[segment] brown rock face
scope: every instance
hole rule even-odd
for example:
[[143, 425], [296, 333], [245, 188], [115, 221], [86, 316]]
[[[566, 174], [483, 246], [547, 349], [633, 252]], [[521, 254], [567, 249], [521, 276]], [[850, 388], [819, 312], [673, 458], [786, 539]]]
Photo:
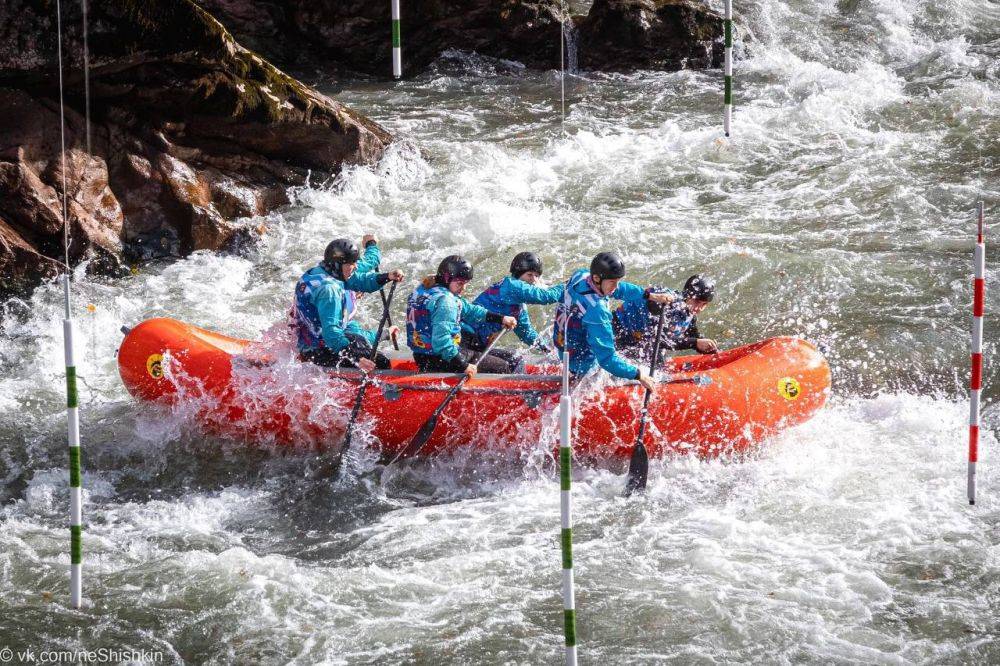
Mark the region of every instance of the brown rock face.
[[675, 70], [720, 67], [723, 59], [723, 17], [701, 4], [687, 0], [595, 0], [589, 14], [580, 25], [579, 57], [581, 68], [626, 71], [638, 69]]
[[56, 275], [61, 268], [59, 263], [40, 254], [23, 238], [17, 229], [0, 217], [0, 273], [3, 277], [3, 290], [9, 294], [18, 294], [27, 292], [43, 279]]
[[[390, 2], [365, 0], [197, 0], [200, 4], [242, 39], [252, 43], [272, 57], [292, 67], [338, 67], [388, 78], [390, 71]], [[521, 62], [532, 68], [554, 68], [559, 66], [559, 33], [563, 8], [572, 4], [561, 0], [405, 0], [401, 5], [402, 40], [404, 75], [421, 71], [447, 49], [458, 49]], [[722, 17], [697, 0], [595, 0], [587, 16], [566, 17], [566, 24], [576, 26], [580, 67], [593, 70], [675, 69], [717, 67], [721, 64], [723, 24]]]
[[62, 196], [65, 191], [71, 237], [70, 264], [94, 256], [93, 267], [115, 273], [123, 259], [178, 255], [201, 249], [219, 249], [246, 235], [238, 219], [262, 214], [287, 202], [287, 187], [305, 182], [307, 173], [332, 174], [346, 164], [369, 164], [377, 161], [392, 138], [383, 128], [290, 77], [238, 44], [216, 20], [189, 0], [106, 0], [92, 1], [90, 9], [91, 101], [90, 153], [84, 116], [81, 19], [78, 3], [63, 3], [67, 155], [64, 170], [60, 147], [54, 5], [47, 0], [7, 0], [0, 11], [0, 61], [0, 233], [0, 294], [18, 291], [42, 273], [19, 268], [30, 252], [59, 259], [63, 256]]

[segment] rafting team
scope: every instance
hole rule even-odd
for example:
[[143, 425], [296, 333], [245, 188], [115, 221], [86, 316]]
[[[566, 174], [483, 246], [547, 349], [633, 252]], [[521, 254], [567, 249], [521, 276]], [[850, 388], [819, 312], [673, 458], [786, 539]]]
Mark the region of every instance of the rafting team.
[[[649, 375], [632, 361], [650, 358], [661, 312], [664, 319], [660, 348], [666, 350], [695, 350], [700, 353], [717, 353], [716, 342], [699, 336], [696, 317], [714, 298], [715, 283], [700, 275], [691, 275], [680, 292], [655, 286], [644, 288], [624, 280], [625, 264], [617, 254], [603, 251], [595, 256], [588, 269], [580, 268], [564, 283], [544, 287], [541, 281], [543, 269], [540, 259], [530, 251], [515, 255], [508, 276], [487, 288], [471, 303], [461, 295], [473, 275], [473, 266], [461, 256], [453, 255], [442, 260], [435, 275], [424, 278], [407, 300], [406, 339], [421, 372], [455, 372], [474, 377], [477, 372], [505, 374], [523, 372], [523, 359], [513, 350], [495, 349], [476, 359], [502, 329], [512, 329], [523, 343], [546, 351], [523, 306], [557, 304], [552, 340], [560, 355], [568, 349], [571, 374], [582, 377], [597, 365], [616, 377], [638, 381], [652, 392], [654, 385]], [[402, 271], [377, 272], [382, 256], [375, 237], [367, 234], [362, 240], [362, 250], [351, 240], [337, 239], [328, 244], [322, 261], [303, 275], [296, 285], [292, 314], [301, 359], [329, 367], [356, 367], [366, 372], [390, 368], [390, 360], [379, 352], [372, 357], [377, 332], [364, 329], [355, 318], [360, 294], [377, 292], [390, 281], [401, 282], [404, 278]], [[613, 312], [610, 307], [611, 298], [621, 302]], [[399, 330], [392, 326], [388, 335], [395, 337]]]

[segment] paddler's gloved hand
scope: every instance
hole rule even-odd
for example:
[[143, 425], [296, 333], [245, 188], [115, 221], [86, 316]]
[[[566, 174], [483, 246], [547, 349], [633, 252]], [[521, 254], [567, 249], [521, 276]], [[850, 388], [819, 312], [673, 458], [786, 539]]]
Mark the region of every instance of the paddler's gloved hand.
[[376, 364], [368, 358], [362, 358], [357, 361], [358, 367], [366, 373], [370, 373], [376, 369]]
[[675, 297], [672, 295], [667, 293], [651, 292], [646, 292], [646, 299], [652, 302], [662, 305], [666, 305], [674, 301]]
[[366, 339], [359, 335], [348, 334], [349, 345], [341, 352], [342, 356], [348, 359], [357, 367], [362, 368], [364, 363], [372, 350]]
[[377, 244], [379, 239], [373, 234], [365, 234], [362, 239], [362, 248], [367, 248], [371, 244]]
[[696, 346], [696, 350], [702, 354], [713, 354], [718, 352], [718, 345], [714, 340], [705, 338], [697, 339]]
[[503, 328], [512, 329], [516, 327], [518, 322], [516, 318], [509, 316], [503, 316], [497, 313], [490, 312], [485, 316], [485, 321], [491, 323], [500, 324]]
[[637, 378], [636, 376], [637, 381], [649, 391], [651, 392], [655, 392], [655, 385], [653, 379], [643, 370], [639, 368]]
[[395, 269], [386, 273], [379, 274], [378, 281], [379, 287], [390, 281], [401, 282], [405, 276], [403, 272], [397, 269]]

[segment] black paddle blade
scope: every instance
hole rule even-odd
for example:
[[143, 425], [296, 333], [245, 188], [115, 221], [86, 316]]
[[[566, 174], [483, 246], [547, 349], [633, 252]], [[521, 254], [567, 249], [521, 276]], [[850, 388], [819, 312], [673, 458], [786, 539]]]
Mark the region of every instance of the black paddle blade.
[[414, 456], [426, 445], [433, 433], [436, 427], [438, 416], [434, 415], [423, 424], [420, 429], [411, 440], [407, 447], [393, 462]]
[[629, 497], [636, 491], [644, 491], [647, 485], [649, 465], [648, 453], [644, 445], [639, 441], [633, 449], [629, 465], [629, 472], [624, 494], [625, 497]]

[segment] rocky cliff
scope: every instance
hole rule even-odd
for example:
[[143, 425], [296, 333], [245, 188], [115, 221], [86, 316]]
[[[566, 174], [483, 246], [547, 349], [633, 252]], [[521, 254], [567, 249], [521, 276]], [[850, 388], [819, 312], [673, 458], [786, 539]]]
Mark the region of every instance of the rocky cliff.
[[[448, 48], [519, 61], [535, 69], [559, 67], [559, 32], [562, 19], [574, 29], [579, 46], [581, 68], [614, 71], [721, 67], [723, 26], [722, 16], [697, 0], [595, 0], [586, 15], [563, 16], [574, 5], [564, 0], [401, 0], [401, 11], [404, 75], [417, 74]], [[333, 68], [388, 77], [390, 73], [390, 0], [197, 0], [244, 41], [291, 68]]]
[[307, 87], [240, 45], [218, 21], [190, 0], [95, 0], [90, 7], [90, 151], [84, 114], [83, 39], [80, 3], [63, 3], [67, 156], [64, 167], [61, 159], [55, 4], [48, 0], [7, 0], [0, 8], [0, 154], [0, 292], [21, 293], [60, 268], [63, 254], [62, 192], [67, 193], [71, 265], [91, 256], [93, 269], [115, 273], [126, 260], [226, 248], [256, 234], [256, 229], [239, 225], [238, 219], [263, 214], [286, 202], [287, 187], [305, 182], [308, 172], [334, 173], [346, 164], [369, 164], [377, 161], [392, 138], [381, 126]]

